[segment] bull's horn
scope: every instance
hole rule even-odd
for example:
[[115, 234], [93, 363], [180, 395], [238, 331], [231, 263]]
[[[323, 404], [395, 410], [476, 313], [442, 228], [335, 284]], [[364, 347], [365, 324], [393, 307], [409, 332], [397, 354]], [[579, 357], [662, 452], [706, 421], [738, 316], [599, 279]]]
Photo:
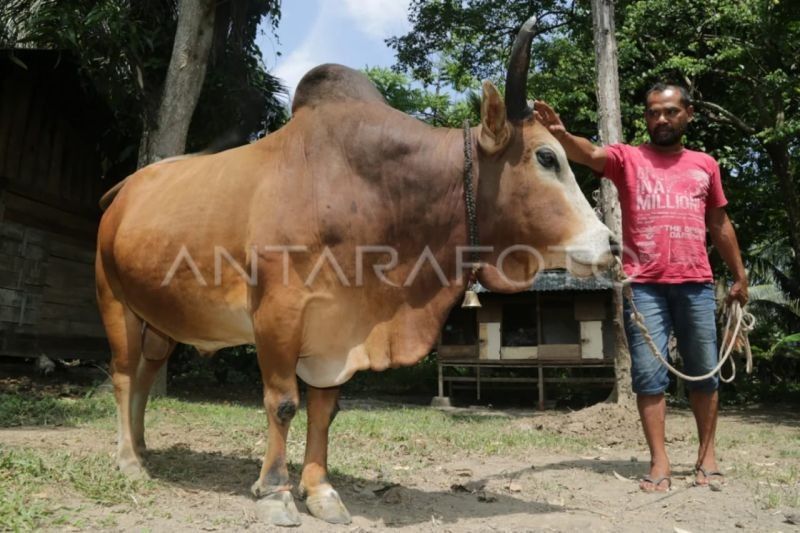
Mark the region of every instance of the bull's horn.
[[505, 100], [508, 119], [517, 120], [524, 119], [531, 115], [533, 111], [527, 102], [526, 90], [532, 40], [535, 33], [534, 28], [537, 20], [534, 15], [524, 23], [514, 41], [507, 71]]

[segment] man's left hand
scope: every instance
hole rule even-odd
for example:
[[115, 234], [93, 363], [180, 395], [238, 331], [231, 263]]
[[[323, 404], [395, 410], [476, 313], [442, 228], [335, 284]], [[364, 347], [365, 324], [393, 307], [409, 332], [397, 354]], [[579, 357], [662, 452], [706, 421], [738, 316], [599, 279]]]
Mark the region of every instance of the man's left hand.
[[731, 303], [733, 300], [737, 300], [744, 307], [747, 303], [749, 299], [747, 278], [734, 282], [727, 296], [727, 303]]

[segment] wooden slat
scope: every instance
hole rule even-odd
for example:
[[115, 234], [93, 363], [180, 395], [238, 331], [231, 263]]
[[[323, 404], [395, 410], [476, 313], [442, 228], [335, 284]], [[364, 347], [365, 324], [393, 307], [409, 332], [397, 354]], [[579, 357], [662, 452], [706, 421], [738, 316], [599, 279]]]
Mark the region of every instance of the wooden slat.
[[20, 76], [15, 84], [14, 97], [14, 103], [8, 126], [12, 132], [8, 140], [5, 160], [0, 162], [3, 166], [0, 175], [4, 175], [12, 182], [18, 180], [20, 163], [23, 156], [24, 134], [33, 92], [33, 87], [29, 76]]
[[39, 151], [43, 124], [45, 120], [45, 109], [48, 104], [46, 96], [46, 87], [37, 82], [32, 88], [31, 102], [24, 129], [18, 132], [23, 138], [20, 163], [17, 176], [11, 182], [23, 183], [43, 191], [45, 176], [37, 176], [36, 170], [37, 162], [47, 156], [47, 152]]
[[14, 88], [15, 80], [13, 76], [7, 76], [0, 80], [0, 176], [4, 175], [4, 163], [8, 156], [7, 152], [9, 139], [12, 134], [11, 119], [13, 107], [16, 101]]
[[538, 357], [538, 346], [502, 346], [500, 352], [500, 357], [505, 360], [526, 359], [533, 359]]
[[8, 258], [20, 258], [38, 261], [42, 261], [48, 256], [48, 252], [40, 244], [32, 243], [27, 243], [23, 241], [17, 242], [12, 240], [2, 239], [0, 242], [0, 256]]
[[38, 329], [39, 336], [51, 336], [55, 335], [62, 336], [85, 337], [105, 338], [105, 332], [101, 324], [97, 323], [92, 323], [73, 321], [51, 322], [43, 322]]
[[21, 307], [25, 298], [25, 291], [20, 289], [0, 288], [0, 305], [8, 307], [22, 308]]
[[6, 196], [6, 208], [5, 219], [16, 223], [33, 227], [62, 235], [66, 235], [87, 242], [93, 242], [96, 236], [97, 228], [97, 221], [71, 213], [62, 210], [32, 199], [7, 191]]
[[581, 348], [579, 344], [543, 344], [538, 347], [538, 357], [542, 359], [581, 359]]
[[575, 297], [575, 307], [574, 318], [578, 321], [590, 321], [603, 320], [607, 318], [606, 301], [607, 296], [605, 292], [601, 292], [596, 294], [577, 294]]
[[477, 359], [478, 355], [477, 344], [469, 345], [442, 345], [440, 344], [437, 349], [438, 356], [443, 359], [452, 358], [473, 358]]
[[7, 356], [14, 356], [29, 357], [44, 353], [52, 357], [76, 357], [91, 360], [108, 360], [110, 352], [106, 339], [97, 337], [63, 337], [57, 336], [39, 337], [34, 334], [24, 333], [18, 331], [4, 331], [0, 330], [0, 355]]
[[52, 303], [66, 305], [96, 307], [97, 303], [96, 298], [96, 291], [94, 283], [83, 286], [67, 287], [46, 287], [42, 294], [42, 303]]
[[47, 241], [46, 234], [42, 231], [12, 222], [5, 221], [0, 224], [0, 237], [5, 241], [14, 241], [20, 243], [24, 242], [28, 244], [37, 245], [41, 245]]
[[[50, 160], [52, 156], [52, 146], [58, 122], [56, 115], [53, 113], [48, 113], [42, 122], [39, 129], [37, 138], [35, 139], [36, 151], [34, 158], [33, 172], [35, 176], [36, 187], [40, 190], [47, 191], [49, 175]], [[51, 87], [47, 87], [45, 105], [49, 106], [52, 99], [52, 92], [55, 88]]]
[[63, 118], [58, 117], [56, 122], [55, 129], [53, 136], [53, 142], [49, 160], [48, 171], [47, 185], [46, 189], [49, 194], [55, 197], [60, 196], [59, 186], [61, 178], [61, 171], [64, 155], [65, 137], [66, 135]]
[[15, 307], [0, 305], [0, 322], [6, 322], [12, 324], [35, 324], [38, 319], [38, 305], [34, 302], [27, 302], [24, 309], [20, 306]]
[[90, 302], [83, 304], [74, 304], [69, 302], [61, 303], [50, 301], [46, 301], [42, 297], [41, 306], [41, 319], [85, 321], [90, 321], [99, 317], [97, 306]]
[[95, 248], [90, 242], [82, 245], [66, 242], [55, 237], [50, 243], [49, 250], [51, 256], [66, 259], [85, 264], [94, 265], [95, 259]]
[[85, 287], [94, 286], [94, 270], [90, 265], [65, 260], [50, 256], [45, 279], [46, 286], [56, 288]]
[[28, 286], [42, 286], [44, 283], [44, 274], [45, 270], [43, 261], [34, 259], [30, 259], [18, 256], [11, 256], [4, 254], [0, 254], [0, 265], [2, 265], [0, 279], [0, 287], [16, 289]]

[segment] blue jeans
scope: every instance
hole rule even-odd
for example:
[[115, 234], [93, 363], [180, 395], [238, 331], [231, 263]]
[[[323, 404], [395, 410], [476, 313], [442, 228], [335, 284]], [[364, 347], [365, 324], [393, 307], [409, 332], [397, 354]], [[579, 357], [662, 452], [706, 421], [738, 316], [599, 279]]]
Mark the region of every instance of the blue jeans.
[[[683, 373], [692, 376], [698, 376], [707, 373], [715, 367], [718, 361], [715, 315], [716, 305], [713, 283], [655, 284], [633, 283], [632, 288], [634, 302], [658, 348], [665, 357], [669, 360], [668, 345], [670, 332], [674, 331], [679, 352], [683, 362]], [[631, 308], [626, 298], [624, 304], [624, 320], [632, 364], [632, 387], [635, 394], [654, 395], [663, 393], [669, 385], [668, 371], [656, 358], [639, 329], [631, 320]], [[717, 375], [702, 381], [685, 383], [688, 389], [704, 392], [712, 392], [718, 389], [719, 381]]]

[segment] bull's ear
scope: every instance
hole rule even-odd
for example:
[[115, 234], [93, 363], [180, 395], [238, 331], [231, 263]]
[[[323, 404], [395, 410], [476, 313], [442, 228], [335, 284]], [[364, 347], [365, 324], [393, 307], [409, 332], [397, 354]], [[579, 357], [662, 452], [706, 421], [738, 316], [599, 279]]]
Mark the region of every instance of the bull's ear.
[[490, 81], [484, 81], [482, 86], [483, 90], [481, 109], [481, 132], [479, 138], [479, 143], [482, 149], [489, 154], [497, 153], [506, 147], [510, 141], [512, 129], [507, 119], [505, 105], [501, 96], [495, 86]]

